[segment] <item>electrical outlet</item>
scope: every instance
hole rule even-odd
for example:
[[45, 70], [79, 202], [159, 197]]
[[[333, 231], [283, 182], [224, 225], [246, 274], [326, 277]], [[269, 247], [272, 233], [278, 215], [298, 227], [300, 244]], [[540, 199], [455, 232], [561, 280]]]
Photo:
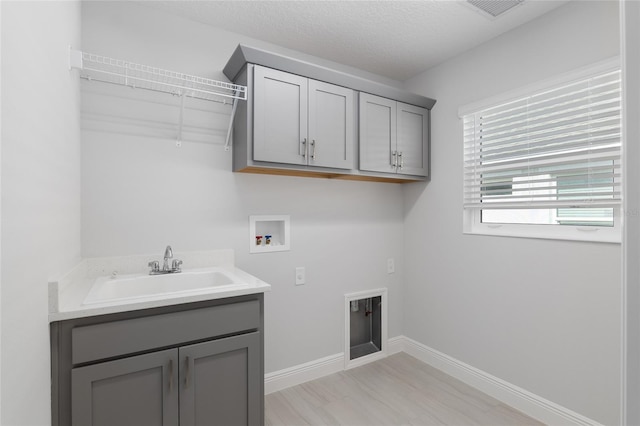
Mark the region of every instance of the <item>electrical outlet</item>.
[[295, 270], [295, 285], [301, 285], [305, 284], [306, 278], [306, 274], [305, 267], [296, 267]]
[[390, 274], [394, 273], [395, 271], [395, 263], [393, 258], [388, 258], [387, 261], [387, 273]]

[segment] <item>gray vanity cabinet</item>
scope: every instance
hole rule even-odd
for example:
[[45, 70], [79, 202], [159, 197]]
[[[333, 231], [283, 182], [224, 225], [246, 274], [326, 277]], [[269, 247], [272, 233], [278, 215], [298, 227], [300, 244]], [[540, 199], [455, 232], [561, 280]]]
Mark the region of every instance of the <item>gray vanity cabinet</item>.
[[62, 321], [51, 324], [52, 362], [52, 426], [251, 426], [264, 424], [263, 294], [251, 295]]
[[361, 92], [359, 108], [360, 154], [360, 169], [366, 171], [389, 173], [404, 175], [427, 177], [429, 173], [428, 164], [429, 113], [427, 109], [381, 97]]
[[171, 349], [72, 369], [72, 426], [173, 426], [178, 424], [178, 370], [178, 349]]
[[260, 356], [259, 346], [261, 341], [258, 332], [202, 343], [180, 348], [180, 426], [211, 426], [214, 418], [215, 424], [228, 426], [255, 425], [261, 424], [260, 401], [262, 397], [259, 372]]
[[355, 114], [353, 90], [265, 67], [254, 66], [253, 160], [286, 164], [344, 169], [353, 169], [354, 129]]

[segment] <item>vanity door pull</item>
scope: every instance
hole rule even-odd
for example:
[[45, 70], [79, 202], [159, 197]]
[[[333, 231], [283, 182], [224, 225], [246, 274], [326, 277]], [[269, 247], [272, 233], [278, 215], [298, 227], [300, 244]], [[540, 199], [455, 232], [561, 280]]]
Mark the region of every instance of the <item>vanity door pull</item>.
[[393, 151], [391, 155], [392, 155], [392, 160], [391, 167], [395, 169], [398, 165], [397, 151]]
[[400, 151], [397, 155], [400, 161], [399, 162], [398, 168], [401, 169], [403, 168], [403, 153], [401, 152]]
[[173, 359], [170, 359], [169, 362], [169, 382], [168, 384], [170, 393], [173, 389], [173, 375], [174, 377], [173, 369]]
[[189, 387], [190, 367], [189, 356], [185, 357], [185, 362], [186, 366], [185, 371], [185, 388], [187, 388]]
[[302, 155], [304, 159], [305, 158], [307, 157], [307, 152], [308, 148], [307, 143], [307, 138], [304, 138], [302, 142], [301, 143], [303, 149], [302, 150], [302, 154], [299, 155]]
[[316, 143], [315, 138], [313, 141], [312, 139], [311, 145], [312, 149], [311, 154], [311, 159], [314, 160], [315, 160], [316, 156]]

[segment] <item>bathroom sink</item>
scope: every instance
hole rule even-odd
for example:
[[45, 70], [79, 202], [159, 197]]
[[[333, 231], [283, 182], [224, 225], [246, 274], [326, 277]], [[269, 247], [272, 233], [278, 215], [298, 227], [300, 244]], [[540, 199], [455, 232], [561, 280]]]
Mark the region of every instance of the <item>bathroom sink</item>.
[[195, 270], [163, 275], [150, 275], [136, 274], [111, 277], [101, 277], [97, 278], [83, 302], [84, 305], [121, 301], [175, 294], [212, 290], [222, 287], [246, 285], [243, 281], [237, 278], [233, 274], [217, 268], [203, 270]]

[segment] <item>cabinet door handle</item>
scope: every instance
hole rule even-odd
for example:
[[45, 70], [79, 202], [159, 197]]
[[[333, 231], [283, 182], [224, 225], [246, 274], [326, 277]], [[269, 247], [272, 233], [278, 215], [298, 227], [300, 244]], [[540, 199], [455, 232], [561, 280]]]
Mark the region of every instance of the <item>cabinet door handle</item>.
[[397, 162], [397, 151], [393, 151], [391, 155], [392, 155], [392, 159], [391, 166], [393, 169], [397, 168], [398, 163]]
[[307, 154], [307, 140], [305, 137], [301, 143], [302, 145], [302, 154], [300, 154], [304, 157], [302, 158], [306, 158]]
[[313, 140], [311, 142], [312, 151], [311, 152], [311, 159], [315, 160], [316, 156], [316, 142], [317, 141]]
[[173, 370], [174, 366], [173, 365], [173, 359], [170, 359], [169, 362], [169, 381], [168, 385], [169, 387], [169, 391], [170, 393], [173, 389], [173, 374], [174, 376]]
[[403, 168], [403, 153], [401, 152], [398, 153], [399, 163], [398, 168], [401, 169]]
[[185, 382], [185, 388], [187, 388], [189, 387], [190, 369], [190, 365], [189, 358], [187, 355], [185, 358]]

